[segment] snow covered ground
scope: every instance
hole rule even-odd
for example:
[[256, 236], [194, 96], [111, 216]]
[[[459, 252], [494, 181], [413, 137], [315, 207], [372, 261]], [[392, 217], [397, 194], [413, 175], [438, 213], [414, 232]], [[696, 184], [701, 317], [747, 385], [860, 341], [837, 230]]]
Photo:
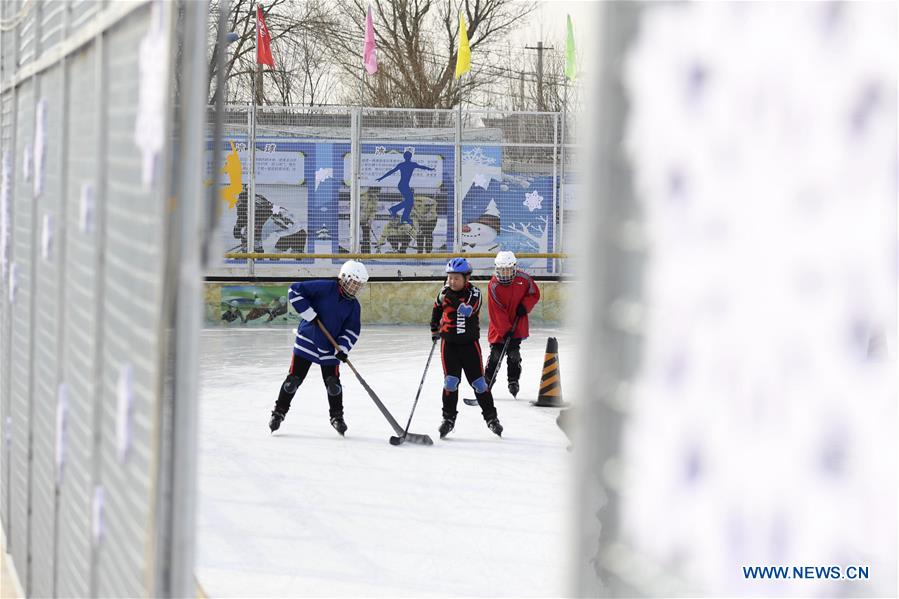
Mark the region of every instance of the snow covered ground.
[[[478, 409], [461, 403], [455, 431], [443, 442], [438, 437], [442, 376], [439, 355], [435, 353], [410, 430], [431, 435], [435, 446], [388, 445], [392, 430], [348, 368], [342, 368], [348, 434], [342, 439], [329, 425], [326, 395], [318, 368], [314, 368], [296, 396], [287, 419], [275, 435], [268, 434], [267, 420], [290, 359], [293, 333], [292, 329], [212, 329], [204, 331], [202, 353], [197, 578], [209, 597], [368, 596], [556, 596], [567, 593], [568, 540], [572, 482], [567, 440], [554, 421], [559, 410], [532, 407], [528, 400], [536, 398], [547, 336], [559, 338], [563, 394], [572, 389], [574, 335], [560, 329], [534, 329], [522, 348], [524, 370], [518, 402], [505, 390], [505, 367], [501, 372], [496, 394], [499, 416], [506, 430], [501, 440], [488, 431]], [[426, 327], [368, 326], [349, 358], [402, 425], [407, 420], [431, 343]], [[474, 395], [464, 382], [461, 397]]]

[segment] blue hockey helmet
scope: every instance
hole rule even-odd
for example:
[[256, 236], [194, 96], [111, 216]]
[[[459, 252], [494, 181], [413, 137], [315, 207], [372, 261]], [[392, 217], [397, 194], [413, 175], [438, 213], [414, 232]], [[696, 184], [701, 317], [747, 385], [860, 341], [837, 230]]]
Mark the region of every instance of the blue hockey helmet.
[[465, 258], [453, 258], [446, 264], [446, 273], [471, 274], [472, 270], [471, 266]]

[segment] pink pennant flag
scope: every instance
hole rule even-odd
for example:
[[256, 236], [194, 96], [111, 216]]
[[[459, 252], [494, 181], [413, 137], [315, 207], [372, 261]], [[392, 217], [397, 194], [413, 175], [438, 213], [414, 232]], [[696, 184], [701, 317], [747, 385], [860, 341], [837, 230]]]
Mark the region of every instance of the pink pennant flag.
[[363, 54], [363, 63], [368, 74], [373, 74], [377, 72], [378, 68], [375, 39], [372, 16], [371, 7], [369, 4], [366, 20], [366, 27]]

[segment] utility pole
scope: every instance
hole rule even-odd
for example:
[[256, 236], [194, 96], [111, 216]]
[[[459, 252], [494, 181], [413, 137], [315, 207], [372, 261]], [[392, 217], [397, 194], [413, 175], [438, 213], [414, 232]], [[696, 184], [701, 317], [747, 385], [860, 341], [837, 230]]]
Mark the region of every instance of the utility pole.
[[537, 93], [538, 111], [545, 111], [543, 89], [543, 51], [554, 49], [554, 46], [544, 46], [542, 41], [538, 41], [536, 47], [524, 47], [528, 49], [536, 50], [538, 54], [537, 63]]
[[254, 76], [256, 103], [257, 105], [262, 106], [264, 103], [263, 86], [263, 76], [262, 65], [256, 65], [254, 72]]
[[520, 70], [519, 75], [519, 103], [518, 110], [525, 110], [524, 81], [525, 83], [525, 72]]

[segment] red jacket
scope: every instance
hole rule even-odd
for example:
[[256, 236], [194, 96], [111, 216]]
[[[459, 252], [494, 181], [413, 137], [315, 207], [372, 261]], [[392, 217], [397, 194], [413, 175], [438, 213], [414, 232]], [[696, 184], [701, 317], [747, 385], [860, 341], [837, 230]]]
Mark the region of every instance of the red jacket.
[[[540, 297], [539, 289], [534, 280], [526, 273], [518, 270], [512, 281], [507, 285], [500, 284], [496, 277], [492, 277], [488, 285], [488, 307], [489, 319], [488, 342], [491, 344], [503, 342], [513, 323], [518, 305], [522, 303], [529, 313], [538, 302]], [[528, 338], [528, 315], [520, 318], [512, 337], [523, 339]]]

